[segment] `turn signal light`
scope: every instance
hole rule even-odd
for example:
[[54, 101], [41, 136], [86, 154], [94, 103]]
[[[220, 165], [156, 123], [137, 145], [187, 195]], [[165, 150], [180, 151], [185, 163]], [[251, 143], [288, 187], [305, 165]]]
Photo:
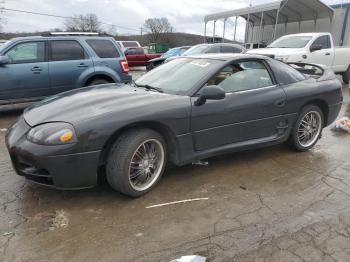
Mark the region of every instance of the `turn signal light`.
[[73, 138], [73, 133], [70, 131], [63, 133], [60, 137], [60, 141], [63, 143], [71, 141]]

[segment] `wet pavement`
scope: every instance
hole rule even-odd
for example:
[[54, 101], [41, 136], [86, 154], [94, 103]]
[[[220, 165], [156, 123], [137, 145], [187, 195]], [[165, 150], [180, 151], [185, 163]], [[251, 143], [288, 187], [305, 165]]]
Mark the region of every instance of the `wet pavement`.
[[[209, 166], [186, 166], [179, 168], [168, 168], [159, 185], [150, 193], [137, 199], [131, 199], [113, 191], [104, 180], [94, 189], [78, 191], [58, 191], [30, 183], [14, 174], [4, 142], [4, 131], [0, 132], [0, 261], [12, 262], [19, 261], [167, 261], [183, 255], [199, 254], [211, 261], [325, 261], [350, 261], [350, 134], [332, 131], [329, 127], [324, 130], [323, 136], [314, 149], [304, 153], [296, 153], [284, 145], [232, 154], [209, 159]], [[19, 114], [19, 109], [0, 113], [0, 130], [9, 126]], [[145, 207], [163, 203], [194, 198], [205, 198], [198, 201], [151, 208]], [[345, 101], [340, 116], [350, 115], [350, 108], [347, 87], [344, 87]]]

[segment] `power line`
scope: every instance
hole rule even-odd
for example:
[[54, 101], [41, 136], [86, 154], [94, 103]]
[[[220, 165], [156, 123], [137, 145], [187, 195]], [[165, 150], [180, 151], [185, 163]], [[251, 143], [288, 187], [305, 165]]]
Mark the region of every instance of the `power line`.
[[[78, 20], [78, 18], [67, 16], [55, 15], [46, 13], [42, 13], [29, 11], [16, 9], [6, 8], [1, 8], [0, 6], [0, 10], [7, 11], [17, 12], [29, 14], [36, 15], [52, 17], [64, 19], [71, 19]], [[104, 22], [100, 22], [100, 24], [109, 25], [114, 26], [121, 29], [135, 31], [139, 32], [139, 29], [127, 27], [115, 25], [115, 24]]]

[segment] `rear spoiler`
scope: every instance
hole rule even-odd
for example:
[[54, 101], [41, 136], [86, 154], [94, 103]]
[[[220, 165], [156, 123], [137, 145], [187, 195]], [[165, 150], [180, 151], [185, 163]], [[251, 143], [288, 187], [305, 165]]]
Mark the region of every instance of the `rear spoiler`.
[[329, 80], [337, 78], [336, 77], [333, 71], [329, 68], [323, 65], [317, 64], [306, 63], [296, 62], [295, 63], [291, 62], [287, 62], [288, 66], [289, 65], [301, 73], [310, 77], [315, 78], [319, 81], [324, 81]]

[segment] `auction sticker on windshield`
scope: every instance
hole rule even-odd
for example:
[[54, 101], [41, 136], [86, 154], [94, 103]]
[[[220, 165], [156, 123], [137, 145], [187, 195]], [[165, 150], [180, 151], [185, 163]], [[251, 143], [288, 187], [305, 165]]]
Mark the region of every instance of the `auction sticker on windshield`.
[[190, 63], [190, 64], [202, 67], [203, 68], [204, 68], [210, 65], [210, 63], [208, 61], [204, 60], [195, 60]]

